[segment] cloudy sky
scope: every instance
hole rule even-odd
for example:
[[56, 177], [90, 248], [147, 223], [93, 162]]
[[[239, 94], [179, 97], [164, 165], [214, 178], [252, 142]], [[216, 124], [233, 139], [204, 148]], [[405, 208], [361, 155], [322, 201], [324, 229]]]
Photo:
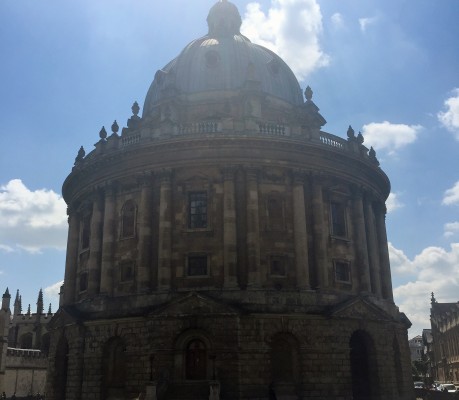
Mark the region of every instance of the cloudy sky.
[[[244, 20], [242, 32], [253, 41], [275, 50], [292, 68], [304, 89], [309, 84], [314, 92], [314, 100], [328, 122], [323, 130], [345, 138], [348, 125], [364, 134], [366, 145], [374, 147], [382, 167], [392, 181], [392, 192], [388, 200], [387, 223], [395, 301], [412, 322], [410, 337], [429, 327], [429, 301], [432, 290], [438, 301], [455, 302], [459, 300], [459, 56], [457, 41], [459, 34], [459, 0], [401, 0], [264, 0], [257, 2], [234, 0]], [[0, 6], [0, 291], [21, 289], [24, 311], [30, 302], [34, 311], [38, 289], [44, 288], [46, 302], [57, 308], [57, 293], [64, 271], [67, 228], [66, 207], [60, 195], [62, 183], [70, 171], [79, 147], [91, 150], [103, 125], [109, 128], [114, 120], [125, 126], [133, 101], [142, 103], [155, 72], [178, 54], [188, 42], [207, 33], [206, 16], [215, 0], [153, 2], [146, 0], [83, 0], [68, 2], [57, 0], [2, 0]]]

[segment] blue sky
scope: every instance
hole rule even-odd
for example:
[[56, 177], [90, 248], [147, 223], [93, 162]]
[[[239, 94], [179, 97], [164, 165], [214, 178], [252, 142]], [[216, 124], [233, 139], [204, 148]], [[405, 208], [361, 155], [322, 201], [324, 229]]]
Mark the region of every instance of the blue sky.
[[[242, 31], [253, 41], [272, 48], [293, 68], [303, 89], [309, 84], [315, 93], [313, 98], [327, 122], [323, 130], [345, 138], [348, 125], [363, 133], [366, 144], [375, 148], [382, 167], [391, 180], [392, 190], [388, 202], [387, 225], [396, 302], [413, 322], [410, 337], [429, 327], [429, 293], [434, 291], [438, 301], [459, 301], [459, 47], [458, 0], [402, 0], [265, 0], [254, 2], [234, 0], [244, 21]], [[206, 16], [214, 0], [153, 2], [146, 0], [84, 0], [64, 2], [56, 0], [2, 0], [0, 6], [0, 290], [21, 291], [24, 311], [30, 302], [34, 311], [39, 288], [45, 289], [45, 302], [57, 307], [57, 289], [64, 273], [66, 236], [66, 208], [60, 196], [62, 183], [70, 171], [79, 147], [91, 151], [103, 124], [108, 130], [115, 118], [122, 127], [131, 113], [130, 107], [136, 99], [141, 105], [156, 71], [177, 55], [190, 41], [207, 33]]]

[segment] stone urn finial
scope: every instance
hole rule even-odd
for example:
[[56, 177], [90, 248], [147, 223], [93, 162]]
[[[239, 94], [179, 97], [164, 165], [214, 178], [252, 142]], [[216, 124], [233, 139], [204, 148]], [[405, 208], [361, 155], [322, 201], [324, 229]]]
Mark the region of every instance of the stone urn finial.
[[313, 94], [313, 92], [310, 86], [308, 85], [306, 89], [305, 90], [304, 94], [307, 101], [311, 101]]

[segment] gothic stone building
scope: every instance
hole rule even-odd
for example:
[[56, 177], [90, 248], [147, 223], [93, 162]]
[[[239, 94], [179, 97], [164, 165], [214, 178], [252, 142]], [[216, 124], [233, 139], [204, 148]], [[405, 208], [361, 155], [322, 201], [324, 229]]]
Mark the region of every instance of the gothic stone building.
[[240, 34], [241, 17], [233, 3], [223, 0], [211, 7], [208, 17], [209, 34], [193, 41], [173, 60], [156, 73], [145, 100], [141, 118], [135, 102], [132, 116], [120, 133], [115, 121], [110, 135], [102, 128], [97, 145], [87, 155], [82, 147], [63, 186], [63, 196], [68, 205], [69, 225], [65, 278], [60, 309], [49, 325], [52, 333], [46, 399], [128, 399], [145, 392], [150, 399], [397, 399], [412, 399], [413, 394], [407, 332], [409, 322], [393, 303], [385, 220], [385, 202], [391, 187], [372, 150], [363, 145], [363, 136], [348, 128], [346, 140], [320, 130], [326, 122], [312, 100], [312, 89], [306, 88], [304, 99], [297, 79], [283, 59]]
[[432, 370], [433, 379], [442, 382], [459, 382], [459, 302], [455, 303], [438, 303], [432, 292], [431, 307], [431, 313], [430, 317], [431, 323], [432, 349], [430, 362]]
[[19, 397], [44, 392], [47, 372], [47, 358], [50, 342], [50, 336], [47, 330], [47, 324], [53, 316], [50, 305], [47, 313], [44, 312], [43, 295], [42, 289], [38, 293], [36, 312], [32, 313], [29, 305], [26, 313], [22, 313], [22, 301], [18, 290], [16, 294], [12, 313], [10, 308], [11, 296], [8, 287], [2, 297], [2, 307], [0, 311], [0, 394], [5, 392], [7, 396], [12, 396], [14, 392]]

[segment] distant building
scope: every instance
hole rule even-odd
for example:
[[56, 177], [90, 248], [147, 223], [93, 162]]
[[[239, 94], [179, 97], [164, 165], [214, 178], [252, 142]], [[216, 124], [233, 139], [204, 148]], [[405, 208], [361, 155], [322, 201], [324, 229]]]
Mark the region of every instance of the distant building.
[[423, 343], [421, 334], [416, 336], [408, 341], [410, 350], [411, 359], [412, 363], [414, 361], [419, 361], [422, 359], [423, 349]]
[[433, 352], [434, 358], [432, 364], [433, 368], [432, 372], [436, 380], [444, 382], [455, 382], [459, 383], [459, 302], [453, 303], [438, 303], [432, 292], [431, 305], [431, 330], [433, 345]]
[[144, 103], [142, 118], [137, 103], [132, 106], [133, 114], [121, 132], [115, 121], [109, 134], [102, 128], [95, 149], [87, 154], [82, 147], [63, 186], [63, 196], [68, 205], [69, 227], [64, 287], [60, 309], [49, 324], [51, 339], [46, 400], [129, 399], [145, 392], [148, 399], [247, 399], [387, 399], [412, 400], [414, 396], [407, 333], [410, 322], [394, 305], [385, 222], [385, 203], [390, 191], [389, 179], [379, 166], [374, 150], [363, 146], [364, 137], [349, 127], [346, 140], [321, 130], [326, 122], [312, 100], [312, 88], [302, 90], [290, 67], [277, 55], [240, 34], [241, 18], [236, 6], [224, 0], [213, 5], [208, 16], [208, 34], [189, 43], [178, 57], [156, 72]]
[[47, 359], [50, 342], [50, 336], [47, 329], [47, 324], [53, 316], [50, 305], [46, 314], [43, 306], [43, 294], [40, 289], [38, 297], [36, 312], [32, 313], [29, 305], [26, 313], [22, 313], [22, 301], [18, 290], [16, 294], [12, 314], [10, 308], [10, 302], [11, 296], [7, 288], [2, 299], [2, 308], [0, 312], [0, 393], [4, 392], [10, 397], [14, 392], [18, 396], [25, 396], [29, 394], [43, 393], [45, 389], [47, 366]]

